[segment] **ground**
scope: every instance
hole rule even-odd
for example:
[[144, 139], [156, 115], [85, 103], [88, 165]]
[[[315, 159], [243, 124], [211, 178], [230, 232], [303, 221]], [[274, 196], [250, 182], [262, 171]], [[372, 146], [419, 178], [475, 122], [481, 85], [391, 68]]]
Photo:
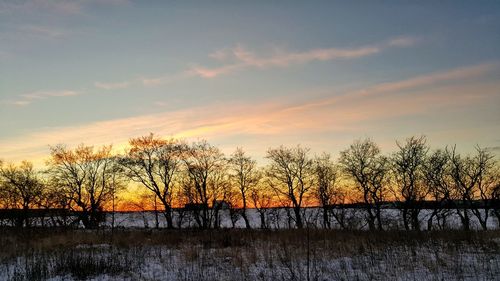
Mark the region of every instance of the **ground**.
[[350, 231], [313, 229], [307, 230], [276, 230], [270, 231], [237, 229], [207, 230], [154, 230], [148, 229], [90, 230], [36, 229], [19, 230], [3, 227], [0, 238], [0, 280], [500, 280], [500, 230], [468, 232], [456, 230], [425, 232], [388, 231], [384, 232]]

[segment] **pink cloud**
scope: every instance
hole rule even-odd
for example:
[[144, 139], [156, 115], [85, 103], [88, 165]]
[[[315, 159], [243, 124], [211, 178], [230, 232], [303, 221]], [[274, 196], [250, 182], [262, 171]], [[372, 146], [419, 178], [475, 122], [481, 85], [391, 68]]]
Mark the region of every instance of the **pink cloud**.
[[[90, 144], [99, 145], [113, 143], [118, 151], [125, 146], [129, 138], [154, 132], [160, 135], [194, 139], [205, 138], [219, 142], [227, 142], [239, 135], [261, 145], [273, 145], [277, 142], [300, 140], [307, 136], [327, 132], [333, 133], [339, 136], [357, 134], [385, 126], [384, 120], [419, 114], [433, 114], [437, 116], [444, 114], [456, 114], [464, 108], [479, 108], [499, 101], [498, 89], [500, 82], [494, 79], [482, 79], [495, 70], [494, 65], [484, 64], [416, 77], [404, 80], [379, 84], [353, 91], [331, 98], [299, 101], [297, 96], [295, 101], [267, 100], [252, 104], [243, 103], [223, 104], [215, 104], [160, 113], [90, 123], [79, 126], [44, 129], [14, 138], [0, 140], [0, 154], [7, 159], [19, 160], [26, 159], [41, 159], [48, 154], [48, 144], [65, 143], [72, 146], [84, 141]], [[234, 145], [245, 145], [248, 143], [234, 143]]]
[[350, 48], [332, 48], [314, 49], [301, 52], [297, 52], [278, 49], [268, 56], [260, 56], [240, 45], [233, 48], [227, 48], [218, 50], [211, 54], [210, 57], [221, 61], [231, 61], [231, 63], [212, 68], [199, 66], [192, 67], [190, 71], [203, 78], [212, 78], [244, 68], [254, 67], [259, 68], [285, 67], [298, 64], [304, 64], [316, 61], [328, 61], [342, 59], [354, 59], [376, 54], [387, 48], [394, 47], [408, 47], [416, 44], [417, 39], [412, 37], [399, 37], [379, 44]]

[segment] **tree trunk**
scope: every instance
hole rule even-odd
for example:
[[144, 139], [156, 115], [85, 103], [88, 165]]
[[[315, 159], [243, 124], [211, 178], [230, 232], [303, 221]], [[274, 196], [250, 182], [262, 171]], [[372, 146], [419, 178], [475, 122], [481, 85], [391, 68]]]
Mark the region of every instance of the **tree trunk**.
[[331, 228], [329, 216], [328, 212], [328, 208], [325, 206], [323, 206], [323, 224], [325, 229], [329, 229]]
[[246, 199], [243, 195], [243, 205], [242, 216], [245, 222], [245, 225], [247, 229], [250, 229], [251, 228], [248, 217], [247, 216], [246, 212], [247, 208], [246, 203]]
[[498, 228], [500, 228], [500, 210], [495, 210], [494, 213], [495, 214], [497, 218]]
[[383, 229], [383, 227], [381, 217], [381, 211], [379, 206], [377, 206], [376, 211], [376, 217], [378, 225], [378, 230], [382, 231]]
[[419, 218], [419, 210], [417, 209], [413, 209], [411, 213], [412, 221], [412, 226], [414, 230], [419, 231], [421, 230]]
[[410, 229], [408, 218], [408, 210], [406, 206], [404, 208], [403, 206], [402, 213], [404, 227], [406, 231], [409, 231]]
[[470, 230], [470, 221], [467, 208], [466, 210], [465, 208], [463, 211], [463, 215], [458, 209], [458, 213], [460, 217], [462, 224], [463, 230], [468, 231]]
[[261, 229], [267, 229], [267, 227], [265, 217], [264, 211], [260, 211], [259, 213], [260, 215], [260, 219]]
[[294, 207], [294, 211], [296, 220], [296, 225], [298, 229], [302, 229], [303, 228], [303, 224], [302, 219], [300, 212], [301, 208], [299, 207]]
[[435, 208], [429, 217], [427, 221], [427, 230], [429, 231], [433, 230], [433, 219], [436, 214], [436, 211]]
[[217, 229], [218, 229], [220, 225], [219, 218], [219, 208], [214, 208], [213, 213], [214, 211], [214, 228]]
[[370, 232], [376, 229], [375, 226], [375, 217], [372, 212], [371, 207], [367, 207], [366, 211], [367, 213], [367, 220]]
[[207, 229], [211, 226], [209, 226], [208, 209], [208, 204], [203, 206], [202, 207], [202, 227], [203, 229]]
[[173, 229], [174, 227], [172, 215], [172, 209], [170, 205], [168, 203], [164, 203], [165, 211], [164, 213], [167, 225], [167, 229]]

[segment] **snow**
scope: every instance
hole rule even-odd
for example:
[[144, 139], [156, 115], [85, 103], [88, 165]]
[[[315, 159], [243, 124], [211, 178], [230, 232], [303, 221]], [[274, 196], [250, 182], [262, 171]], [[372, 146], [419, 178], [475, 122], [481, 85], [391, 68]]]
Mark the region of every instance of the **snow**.
[[[154, 228], [156, 224], [155, 213], [151, 211], [141, 212], [119, 212], [115, 213], [115, 227], [136, 228]], [[282, 208], [265, 209], [267, 219], [269, 223], [269, 227], [275, 229], [284, 229], [289, 228], [286, 210]], [[403, 227], [400, 211], [396, 209], [382, 209], [382, 218], [386, 227], [403, 229]], [[320, 228], [322, 227], [322, 210], [319, 208], [303, 208], [303, 214], [304, 218], [308, 225]], [[353, 209], [346, 209], [346, 214], [350, 217], [348, 221], [354, 229], [359, 228], [366, 229], [363, 219], [364, 213], [363, 209]], [[457, 229], [461, 228], [461, 224], [460, 219], [455, 210], [449, 210], [450, 213], [447, 219], [447, 228], [453, 229]], [[252, 228], [260, 228], [260, 221], [259, 214], [256, 209], [247, 209], [247, 214]], [[221, 210], [219, 214], [220, 218], [220, 227], [225, 228], [232, 228], [232, 224], [229, 212], [229, 210]], [[422, 230], [427, 230], [427, 221], [432, 210], [423, 209], [420, 214], [420, 218]], [[490, 216], [488, 220], [488, 229], [497, 229], [499, 225], [496, 217]], [[183, 219], [182, 227], [196, 227], [194, 219], [188, 217]], [[476, 217], [471, 214], [471, 229], [481, 229], [480, 225]], [[166, 228], [166, 219], [160, 211], [158, 214], [159, 227]], [[235, 228], [244, 228], [246, 224], [240, 215], [235, 224]], [[332, 228], [340, 229], [339, 224], [331, 217]], [[175, 211], [173, 214], [174, 225], [178, 226], [178, 216]], [[111, 215], [109, 214], [105, 225], [111, 228]]]
[[[260, 241], [250, 246], [212, 247], [197, 243], [184, 243], [174, 246], [159, 245], [119, 246], [108, 244], [79, 244], [69, 249], [61, 249], [49, 252], [34, 252], [3, 261], [0, 265], [0, 280], [35, 280], [68, 281], [85, 279], [98, 281], [137, 280], [307, 280], [308, 271], [311, 280], [500, 280], [500, 240], [497, 236], [486, 242], [473, 242], [458, 244], [443, 240], [431, 240], [422, 242], [391, 244], [380, 247], [369, 245], [350, 245], [354, 250], [349, 251], [325, 249], [320, 245], [311, 247], [309, 261], [303, 245], [272, 244], [271, 241]], [[124, 228], [155, 228], [155, 212], [120, 212], [115, 214], [115, 227]], [[288, 228], [287, 211], [282, 208], [265, 210], [271, 228]], [[303, 208], [303, 215], [308, 226], [321, 227], [322, 222], [321, 208]], [[402, 229], [400, 211], [393, 209], [382, 209], [385, 226]], [[357, 209], [348, 210], [352, 226], [367, 229], [363, 222], [363, 210]], [[254, 209], [250, 209], [246, 211], [253, 228], [260, 228], [259, 213]], [[221, 227], [232, 228], [229, 210], [221, 210], [220, 215]], [[459, 229], [461, 225], [459, 218], [452, 209], [448, 220], [448, 227]], [[421, 214], [422, 228], [425, 229], [430, 210], [423, 210]], [[84, 270], [85, 266], [91, 269], [89, 275], [75, 276], [70, 272]], [[490, 217], [488, 227], [497, 229], [498, 223], [495, 217]], [[158, 217], [160, 227], [166, 227], [165, 217], [160, 213]], [[237, 228], [246, 227], [241, 217], [234, 223]], [[195, 226], [194, 220], [185, 219], [183, 227]], [[472, 216], [472, 228], [480, 229], [479, 222]], [[174, 224], [178, 223], [178, 216], [174, 212]], [[107, 226], [112, 222], [108, 213]], [[338, 224], [333, 223], [334, 228], [339, 228]]]
[[[166, 280], [170, 281], [185, 280], [307, 280], [307, 260], [301, 251], [291, 246], [287, 249], [279, 247], [269, 248], [273, 245], [262, 244], [255, 249], [221, 248], [212, 248], [206, 249], [198, 245], [193, 246], [185, 245], [174, 249], [163, 246], [151, 247], [113, 249], [112, 253], [125, 259], [134, 258], [141, 261], [130, 263], [130, 271], [117, 274], [106, 273], [89, 276], [86, 280], [104, 281], [109, 280]], [[434, 244], [406, 245], [393, 245], [381, 250], [372, 249], [367, 252], [348, 256], [337, 256], [333, 253], [317, 249], [311, 254], [309, 272], [310, 280], [482, 280], [497, 280], [500, 275], [500, 252], [482, 251], [472, 245], [461, 245], [458, 249], [444, 243], [439, 245]], [[13, 266], [21, 266], [25, 261], [21, 258], [15, 263], [0, 268], [3, 273], [0, 280], [8, 280], [13, 277]], [[47, 281], [78, 280], [70, 274], [54, 275]], [[104, 256], [110, 253], [98, 248], [95, 253]]]

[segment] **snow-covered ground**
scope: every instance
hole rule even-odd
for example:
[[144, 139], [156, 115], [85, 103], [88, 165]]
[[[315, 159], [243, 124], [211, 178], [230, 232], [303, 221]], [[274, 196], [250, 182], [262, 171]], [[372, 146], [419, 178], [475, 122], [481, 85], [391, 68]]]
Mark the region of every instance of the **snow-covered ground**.
[[[13, 256], [3, 256], [0, 248], [0, 281], [6, 280], [94, 280], [98, 281], [111, 280], [281, 280], [500, 280], [500, 232], [473, 232], [471, 238], [466, 235], [460, 238], [452, 237], [463, 235], [462, 231], [446, 231], [436, 238], [432, 232], [425, 232], [421, 235], [408, 231], [411, 238], [407, 238], [405, 232], [350, 232], [314, 230], [322, 226], [322, 214], [319, 208], [304, 208], [303, 218], [313, 230], [302, 230], [270, 232], [257, 230], [246, 231], [238, 230], [178, 230], [172, 231], [154, 230], [157, 216], [160, 229], [167, 225], [163, 213], [145, 212], [120, 212], [114, 214], [114, 223], [118, 233], [124, 233], [126, 240], [119, 242], [109, 242], [109, 230], [90, 230], [78, 229], [60, 233], [54, 230], [58, 236], [53, 241], [51, 235], [36, 240], [41, 244], [51, 244], [49, 251], [37, 244], [28, 244], [28, 250], [15, 251]], [[293, 227], [293, 221], [289, 222], [286, 208], [267, 209], [265, 215], [269, 227], [273, 229], [285, 229]], [[399, 210], [383, 209], [383, 221], [386, 229], [403, 229]], [[366, 229], [362, 209], [348, 209], [345, 214], [347, 223], [352, 229]], [[219, 212], [220, 228], [232, 228], [233, 222], [228, 209]], [[460, 229], [461, 223], [456, 211], [451, 210], [447, 220], [447, 229]], [[247, 212], [252, 228], [260, 228], [260, 219], [258, 211], [250, 208]], [[420, 217], [422, 228], [426, 229], [430, 210], [423, 210]], [[232, 235], [243, 235], [254, 240], [237, 243], [231, 242]], [[193, 218], [185, 216], [182, 221], [182, 227], [196, 226]], [[306, 231], [316, 231], [316, 240], [306, 244]], [[491, 216], [488, 222], [489, 230], [498, 228], [496, 217]], [[183, 236], [177, 242], [162, 243], [163, 235], [170, 235], [168, 239], [176, 240], [175, 235]], [[245, 228], [244, 220], [240, 216], [234, 222], [236, 228]], [[64, 244], [65, 239], [74, 240], [74, 235], [84, 240], [75, 244]], [[477, 219], [471, 215], [472, 228], [480, 229]], [[0, 237], [0, 242], [9, 244], [13, 237]], [[111, 227], [112, 216], [108, 213], [106, 224]], [[385, 235], [396, 235], [396, 240], [386, 240]], [[139, 240], [129, 237], [129, 233], [138, 233]], [[174, 212], [174, 224], [179, 224], [179, 216]], [[226, 246], [224, 237], [211, 237], [224, 234], [229, 239]], [[332, 227], [340, 228], [333, 217]], [[219, 244], [212, 244], [214, 239], [219, 239]], [[210, 237], [210, 243], [206, 243], [206, 236]], [[26, 240], [20, 240], [25, 247]]]
[[382, 247], [367, 244], [349, 245], [355, 250], [340, 250], [325, 249], [319, 244], [312, 245], [308, 255], [304, 245], [276, 244], [266, 241], [255, 244], [251, 247], [204, 247], [199, 244], [174, 247], [160, 246], [151, 246], [118, 248], [107, 245], [81, 246], [63, 253], [58, 251], [41, 254], [33, 254], [18, 258], [6, 264], [0, 265], [0, 280], [51, 280], [55, 281], [70, 280], [166, 280], [170, 281], [185, 280], [500, 280], [500, 241], [491, 241], [486, 245], [470, 243], [457, 244], [439, 240], [422, 243], [386, 245]]
[[[156, 217], [158, 217], [158, 225], [162, 228], [166, 227], [166, 222], [165, 218], [161, 212], [147, 212], [115, 212], [114, 227], [152, 228], [156, 227]], [[283, 208], [275, 208], [265, 210], [265, 216], [269, 228], [278, 229], [285, 229], [290, 227], [287, 210]], [[385, 227], [391, 229], [403, 229], [403, 225], [400, 211], [396, 209], [382, 209], [382, 216]], [[364, 218], [364, 209], [345, 209], [346, 222], [348, 226], [353, 229], [366, 229]], [[303, 208], [303, 216], [308, 225], [321, 228], [323, 224], [322, 210], [319, 208]], [[459, 229], [461, 225], [460, 219], [455, 210], [448, 210], [449, 213], [446, 220], [446, 228], [455, 229]], [[219, 214], [220, 227], [225, 228], [232, 228], [233, 224], [230, 215], [229, 210], [221, 210]], [[259, 214], [256, 209], [248, 209], [247, 214], [250, 224], [254, 228], [261, 228]], [[421, 227], [423, 230], [427, 229], [427, 222], [432, 210], [422, 210], [420, 215]], [[196, 227], [196, 223], [192, 216], [186, 213], [182, 221], [182, 227]], [[497, 218], [490, 214], [488, 221], [488, 229], [497, 229], [499, 225]], [[476, 217], [471, 212], [470, 216], [472, 229], [481, 229], [480, 225]], [[242, 216], [237, 216], [234, 226], [237, 228], [244, 228], [245, 224]], [[332, 228], [341, 228], [336, 220], [330, 215]], [[106, 223], [107, 227], [112, 225], [112, 214], [108, 213]], [[174, 225], [178, 226], [179, 218], [178, 214], [174, 212], [173, 215]], [[437, 223], [435, 218], [433, 222], [435, 228], [437, 228]], [[291, 225], [293, 228], [293, 221]]]

